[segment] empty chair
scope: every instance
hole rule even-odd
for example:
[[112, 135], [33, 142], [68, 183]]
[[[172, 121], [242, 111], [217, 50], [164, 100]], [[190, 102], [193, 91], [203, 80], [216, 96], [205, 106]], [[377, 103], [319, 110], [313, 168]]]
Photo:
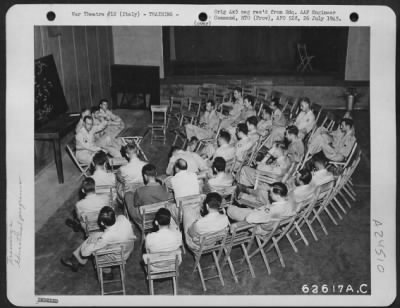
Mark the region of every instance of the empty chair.
[[146, 277], [148, 281], [150, 295], [154, 295], [154, 286], [153, 281], [159, 279], [172, 278], [173, 286], [173, 294], [177, 295], [178, 284], [179, 266], [181, 258], [181, 249], [168, 252], [152, 253], [153, 254], [148, 253], [143, 255], [143, 259], [145, 264], [146, 273]]
[[187, 98], [183, 97], [171, 97], [167, 114], [167, 126], [169, 126], [171, 121], [171, 119], [176, 119], [178, 125], [180, 119], [183, 106], [187, 103]]
[[310, 71], [314, 71], [313, 70], [311, 63], [312, 59], [316, 57], [313, 55], [308, 55], [306, 43], [298, 43], [297, 46], [298, 53], [300, 62], [296, 69], [298, 70], [296, 71], [305, 72], [308, 68]]
[[179, 122], [180, 127], [181, 127], [185, 124], [184, 119], [188, 123], [193, 124], [197, 124], [198, 120], [199, 120], [202, 103], [203, 103], [201, 98], [195, 98], [192, 97], [188, 98], [188, 104], [187, 109], [182, 109], [181, 116]]
[[[125, 280], [125, 276], [126, 272], [125, 269], [126, 261], [128, 258], [134, 247], [134, 240], [131, 241], [116, 243], [108, 245], [101, 249], [94, 252], [95, 266], [96, 266], [98, 279], [100, 283], [101, 289], [101, 295], [120, 293], [126, 296]], [[119, 270], [119, 279], [112, 280], [108, 280], [104, 281], [103, 276], [103, 272], [104, 268], [110, 268], [118, 266]], [[105, 292], [104, 287], [105, 284], [110, 284], [116, 282], [120, 282], [122, 289]]]
[[256, 88], [254, 86], [250, 85], [246, 85], [242, 87], [242, 95], [243, 97], [247, 95], [249, 95], [253, 97], [256, 97]]
[[211, 87], [207, 85], [204, 85], [198, 88], [198, 95], [202, 102], [205, 102], [209, 99], [213, 99], [214, 97], [215, 91], [215, 87]]
[[167, 116], [168, 106], [165, 106], [151, 105], [151, 109], [152, 121], [149, 127], [151, 130], [151, 144], [156, 140], [162, 140], [164, 145], [166, 141], [167, 120]]
[[257, 87], [256, 90], [256, 98], [258, 99], [267, 100], [268, 98], [269, 93], [268, 89]]

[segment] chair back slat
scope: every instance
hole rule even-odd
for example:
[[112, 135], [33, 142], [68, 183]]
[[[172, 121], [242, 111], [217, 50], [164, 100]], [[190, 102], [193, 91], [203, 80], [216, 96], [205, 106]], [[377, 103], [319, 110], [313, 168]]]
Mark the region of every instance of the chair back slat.
[[125, 264], [125, 262], [133, 250], [134, 246], [134, 238], [133, 240], [110, 244], [103, 248], [94, 252], [95, 259], [97, 267], [106, 267], [113, 266], [121, 264]]

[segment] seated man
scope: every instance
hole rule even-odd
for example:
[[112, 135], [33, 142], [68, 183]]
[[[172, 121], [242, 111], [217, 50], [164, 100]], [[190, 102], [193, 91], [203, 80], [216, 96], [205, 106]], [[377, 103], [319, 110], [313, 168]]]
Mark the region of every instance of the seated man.
[[306, 169], [301, 169], [298, 173], [295, 179], [294, 178], [294, 183], [295, 187], [289, 192], [290, 197], [298, 204], [310, 198], [315, 192], [315, 187], [312, 183], [311, 185], [312, 175], [310, 171]]
[[79, 121], [77, 125], [76, 126], [75, 131], [76, 135], [83, 126], [84, 124], [84, 118], [87, 116], [91, 117], [92, 115], [91, 110], [88, 108], [83, 108], [81, 112], [81, 116]]
[[200, 119], [199, 126], [191, 124], [185, 124], [186, 135], [189, 141], [195, 135], [199, 140], [208, 138], [212, 138], [217, 132], [220, 120], [215, 108], [215, 103], [212, 99], [208, 99], [206, 105], [206, 110]]
[[309, 151], [311, 155], [315, 154], [322, 151], [326, 157], [330, 160], [335, 161], [344, 161], [349, 155], [351, 151], [356, 140], [354, 133], [353, 121], [347, 118], [343, 118], [340, 123], [339, 129], [333, 132], [329, 132], [323, 128], [319, 128], [310, 140], [309, 143]]
[[231, 143], [230, 145], [231, 137], [230, 133], [224, 130], [221, 130], [218, 136], [217, 141], [217, 146], [218, 146], [215, 150], [215, 145], [210, 143], [211, 144], [207, 144], [205, 148], [202, 152], [205, 156], [209, 158], [209, 162], [212, 162], [213, 158], [218, 157], [222, 157], [227, 161], [234, 159], [235, 155], [235, 148]]
[[245, 155], [246, 155], [249, 149], [251, 149], [254, 144], [252, 142], [248, 136], [248, 130], [247, 125], [243, 123], [239, 123], [237, 127], [237, 133], [236, 131], [237, 139], [240, 140], [236, 143], [235, 150], [235, 158], [236, 162], [233, 168], [234, 171], [238, 171], [237, 170], [240, 166], [241, 162], [245, 159]]
[[252, 116], [246, 119], [246, 124], [248, 128], [248, 136], [253, 144], [254, 144], [259, 140], [259, 136], [257, 130], [257, 125], [258, 121], [256, 116]]
[[[108, 206], [104, 206], [100, 211], [98, 219], [100, 227], [105, 231], [101, 232], [94, 232], [74, 251], [70, 257], [61, 259], [62, 264], [70, 268], [75, 272], [78, 271], [79, 267], [85, 265], [89, 257], [95, 252], [105, 247], [110, 244], [133, 240], [136, 238], [129, 220], [123, 215], [116, 216], [114, 210]], [[128, 259], [131, 251], [126, 251], [123, 259]], [[111, 268], [107, 271], [103, 272], [111, 274]]]
[[120, 202], [124, 199], [124, 195], [127, 191], [136, 189], [139, 186], [143, 185], [142, 169], [147, 163], [139, 159], [138, 155], [139, 151], [137, 147], [134, 143], [128, 143], [124, 148], [125, 154], [129, 162], [125, 165], [120, 167], [116, 174], [116, 178], [117, 180], [116, 185], [118, 197]]
[[195, 208], [188, 206], [183, 208], [183, 223], [186, 242], [190, 248], [195, 250], [199, 249], [200, 241], [200, 237], [205, 234], [215, 232], [221, 231], [228, 227], [229, 223], [228, 217], [223, 213], [221, 213], [220, 207], [222, 202], [222, 198], [217, 192], [212, 192], [207, 194], [206, 198], [203, 205], [203, 211], [201, 211], [201, 205]]
[[334, 180], [334, 176], [331, 172], [327, 170], [327, 161], [323, 154], [322, 153], [318, 153], [313, 156], [311, 161], [312, 161], [314, 171], [313, 174], [311, 183], [316, 186], [320, 186], [333, 180]]
[[93, 163], [95, 170], [92, 175], [93, 176], [90, 177], [94, 179], [97, 186], [103, 185], [114, 186], [115, 184], [115, 174], [111, 172], [107, 172], [106, 169], [106, 164], [108, 163], [108, 159], [107, 154], [103, 151], [98, 151], [93, 157]]
[[278, 182], [274, 182], [268, 191], [269, 204], [263, 205], [255, 209], [245, 208], [241, 208], [234, 205], [230, 205], [227, 210], [227, 213], [230, 218], [235, 221], [246, 221], [249, 223], [263, 224], [261, 229], [268, 230], [272, 229], [275, 222], [293, 215], [296, 213], [296, 203], [290, 198], [288, 198], [288, 190], [285, 184]]
[[143, 181], [145, 185], [137, 188], [134, 192], [130, 191], [125, 193], [125, 204], [131, 217], [137, 225], [142, 225], [142, 217], [140, 214], [139, 208], [142, 206], [159, 202], [166, 201], [172, 198], [172, 194], [168, 193], [167, 191], [156, 178], [157, 174], [155, 165], [150, 164], [146, 164], [142, 169]]
[[208, 170], [208, 167], [206, 161], [198, 154], [194, 152], [186, 151], [173, 146], [171, 149], [170, 153], [170, 157], [166, 172], [167, 175], [172, 175], [174, 166], [176, 161], [179, 159], [184, 159], [186, 162], [188, 167], [188, 171], [195, 173], [196, 173]]
[[99, 105], [100, 111], [100, 115], [107, 123], [106, 133], [112, 138], [116, 138], [115, 137], [125, 126], [125, 124], [121, 118], [113, 113], [110, 109], [108, 109], [109, 105], [107, 100], [105, 99], [101, 99]]
[[212, 167], [213, 175], [214, 175], [212, 178], [208, 179], [208, 184], [211, 191], [215, 190], [222, 187], [228, 187], [232, 186], [233, 180], [234, 180], [231, 174], [232, 173], [229, 173], [225, 172], [226, 167], [226, 163], [224, 159], [221, 157], [216, 157], [214, 160]]
[[145, 248], [147, 253], [167, 252], [176, 250], [180, 248], [182, 244], [182, 235], [180, 231], [171, 225], [171, 214], [169, 210], [165, 208], [160, 208], [156, 214], [154, 222], [155, 226], [158, 227], [158, 231], [150, 233], [146, 236], [145, 243]]
[[294, 125], [297, 127], [299, 132], [298, 135], [300, 139], [303, 139], [305, 135], [307, 135], [313, 128], [315, 124], [315, 116], [313, 111], [311, 110], [310, 105], [310, 100], [308, 97], [304, 97], [299, 99], [300, 105], [300, 112], [297, 116], [295, 122], [294, 120]]
[[272, 110], [268, 107], [264, 107], [262, 110], [261, 116], [261, 120], [257, 123], [257, 133], [261, 136], [268, 136], [272, 128], [272, 119], [271, 114], [272, 116]]
[[179, 158], [175, 163], [174, 167], [175, 175], [170, 179], [171, 187], [174, 193], [175, 199], [187, 196], [200, 194], [200, 187], [198, 179], [196, 173], [191, 172], [188, 170], [188, 166], [187, 162], [183, 159]]
[[76, 203], [75, 208], [76, 217], [79, 221], [68, 219], [66, 221], [67, 225], [73, 228], [75, 232], [80, 231], [80, 225], [84, 230], [85, 226], [83, 220], [83, 216], [87, 213], [99, 212], [102, 207], [109, 205], [109, 196], [104, 194], [96, 194], [95, 189], [95, 182], [93, 178], [88, 177], [84, 179], [81, 188], [81, 192], [85, 197]]
[[272, 111], [272, 126], [270, 134], [270, 136], [267, 140], [266, 145], [267, 148], [271, 148], [274, 142], [279, 141], [283, 139], [285, 129], [287, 122], [287, 120], [280, 108], [279, 101], [278, 99], [273, 99], [270, 104], [270, 107]]
[[298, 129], [296, 126], [292, 125], [286, 128], [285, 135], [285, 140], [288, 144], [288, 146], [287, 155], [291, 162], [294, 163], [298, 163], [303, 159], [305, 150], [304, 149], [304, 144], [301, 138], [298, 137]]
[[243, 102], [243, 107], [240, 112], [239, 116], [234, 120], [231, 122], [230, 126], [224, 128], [228, 130], [231, 134], [232, 135], [234, 135], [236, 126], [240, 123], [244, 123], [249, 117], [256, 116], [256, 112], [253, 106], [254, 106], [254, 100], [253, 98], [249, 96], [245, 96]]
[[240, 176], [238, 182], [245, 186], [253, 186], [255, 182], [256, 178], [256, 169], [262, 171], [267, 174], [273, 179], [277, 181], [282, 179], [283, 177], [289, 169], [291, 164], [289, 158], [287, 157], [286, 150], [283, 144], [279, 143], [275, 143], [271, 150], [269, 152], [263, 159], [261, 162], [257, 162], [257, 167], [255, 169], [249, 166], [244, 166], [240, 171]]
[[223, 106], [227, 106], [231, 108], [231, 109], [228, 116], [225, 116], [221, 114], [220, 115], [221, 120], [220, 127], [225, 129], [231, 126], [240, 116], [241, 112], [244, 107], [244, 104], [242, 96], [242, 89], [238, 87], [234, 89], [233, 94], [233, 100], [228, 102], [224, 102], [220, 105], [221, 109]]
[[93, 120], [91, 116], [85, 116], [83, 120], [83, 125], [80, 129], [76, 134], [75, 138], [76, 142], [76, 157], [79, 162], [85, 164], [90, 164], [91, 161], [94, 154], [102, 149], [108, 153], [106, 149], [102, 147], [95, 143], [95, 133], [102, 131], [105, 127], [104, 125], [98, 126], [93, 126]]

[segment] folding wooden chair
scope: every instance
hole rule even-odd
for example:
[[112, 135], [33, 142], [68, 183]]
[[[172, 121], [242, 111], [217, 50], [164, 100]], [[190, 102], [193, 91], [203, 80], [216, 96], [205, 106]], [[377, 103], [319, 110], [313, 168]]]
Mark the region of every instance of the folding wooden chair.
[[[145, 161], [148, 161], [148, 159], [145, 153], [140, 145], [142, 143], [144, 136], [128, 136], [124, 137], [121, 137], [121, 139], [125, 145], [129, 143], [134, 143], [136, 146], [139, 152], [142, 156]], [[146, 136], [146, 133], [145, 134]]]
[[152, 121], [148, 126], [151, 130], [151, 145], [153, 141], [159, 140], [163, 141], [164, 145], [166, 141], [167, 121], [167, 116], [168, 106], [163, 106], [151, 105], [151, 109]]
[[[97, 271], [98, 280], [99, 280], [101, 288], [101, 295], [121, 293], [126, 296], [125, 280], [126, 270], [125, 272], [126, 261], [134, 247], [134, 239], [129, 241], [116, 243], [108, 245], [101, 249], [94, 252], [95, 264]], [[104, 268], [116, 267], [115, 266], [119, 267], [120, 276], [119, 279], [110, 280], [104, 281], [103, 276], [103, 272]], [[111, 284], [111, 283], [120, 282], [121, 286], [121, 289], [107, 292], [105, 292], [104, 287], [105, 284]]]
[[155, 253], [148, 253], [143, 255], [143, 259], [146, 266], [146, 277], [148, 281], [150, 295], [154, 295], [154, 286], [153, 281], [160, 279], [172, 278], [173, 286], [173, 294], [177, 296], [178, 282], [179, 270], [179, 266], [181, 258], [181, 250], [179, 249], [174, 251]]
[[116, 196], [116, 186], [114, 185], [96, 185], [95, 188], [96, 194], [99, 194], [108, 195], [109, 199], [109, 204], [112, 208], [113, 206], [113, 201], [115, 200]]
[[256, 112], [257, 117], [260, 118], [261, 118], [262, 110], [264, 107], [265, 106], [268, 104], [266, 100], [262, 98], [256, 98], [254, 104], [254, 108]]
[[298, 53], [300, 61], [299, 65], [297, 67], [297, 71], [305, 72], [308, 68], [311, 71], [313, 71], [311, 64], [312, 59], [316, 57], [313, 55], [308, 55], [306, 44], [302, 43], [298, 43], [297, 46]]
[[[237, 274], [245, 270], [243, 267], [239, 270], [235, 270], [234, 263], [239, 262], [242, 264], [245, 260], [251, 273], [252, 278], [255, 278], [255, 273], [251, 262], [248, 253], [255, 239], [255, 225], [243, 221], [231, 224], [228, 235], [226, 239], [226, 244], [224, 248], [225, 257], [221, 264], [221, 269], [228, 263], [234, 279], [237, 284], [238, 282], [238, 278]], [[240, 247], [243, 254], [243, 258], [232, 260], [231, 256], [234, 248]]]
[[71, 145], [66, 145], [66, 150], [76, 167], [79, 169], [80, 173], [81, 173], [79, 178], [83, 176], [83, 177], [87, 177], [90, 165], [91, 164], [84, 164], [80, 163], [76, 157], [75, 150], [74, 152], [70, 146]]
[[[199, 274], [201, 280], [202, 286], [204, 291], [207, 291], [205, 281], [215, 278], [219, 278], [223, 287], [224, 285], [224, 281], [219, 263], [222, 255], [223, 250], [225, 247], [226, 240], [228, 229], [223, 229], [223, 230], [216, 232], [204, 234], [200, 237], [199, 249], [190, 248], [194, 255], [194, 264], [193, 273], [197, 270]], [[202, 267], [200, 262], [202, 257], [209, 254], [212, 254], [214, 266]], [[205, 277], [202, 271], [216, 267], [217, 275]]]
[[254, 86], [250, 85], [246, 85], [242, 87], [242, 95], [243, 97], [248, 95], [254, 97], [255, 99], [256, 93], [256, 88]]
[[211, 87], [207, 85], [203, 85], [198, 88], [198, 97], [202, 99], [200, 100], [204, 103], [209, 99], [213, 99], [215, 94], [215, 87]]
[[256, 97], [257, 99], [261, 99], [266, 101], [268, 99], [269, 95], [269, 90], [264, 88], [256, 87]]
[[206, 196], [205, 194], [198, 194], [196, 195], [192, 195], [184, 197], [176, 198], [176, 203], [178, 208], [179, 214], [179, 222], [180, 224], [183, 220], [183, 208], [187, 206], [194, 207], [201, 207]]
[[341, 162], [334, 161], [330, 161], [327, 163], [333, 165], [337, 167], [341, 167], [343, 169], [347, 168], [352, 160], [356, 152], [357, 148], [358, 145], [356, 141], [355, 141], [349, 154], [345, 159], [345, 160]]
[[176, 119], [178, 125], [179, 123], [183, 107], [187, 102], [187, 98], [185, 97], [172, 97], [174, 96], [170, 97], [170, 102], [168, 111], [167, 116], [167, 126], [169, 126], [171, 121], [171, 119]]
[[83, 226], [86, 238], [90, 236], [90, 234], [96, 232], [101, 231], [101, 229], [98, 223], [98, 219], [99, 211], [94, 211], [90, 212], [86, 212], [80, 217], [81, 225]]
[[315, 118], [315, 119], [316, 124], [319, 120], [319, 118], [321, 114], [323, 107], [320, 105], [316, 103], [312, 103], [310, 107], [311, 107], [312, 111], [314, 112]]
[[182, 109], [180, 118], [179, 122], [179, 126], [181, 127], [185, 124], [185, 120], [188, 123], [193, 124], [197, 124], [199, 119], [200, 115], [201, 108], [203, 103], [201, 98], [189, 97], [188, 100], [188, 104], [187, 109]]
[[239, 175], [239, 173], [243, 166], [250, 166], [255, 160], [257, 152], [259, 141], [257, 141], [257, 142], [253, 144], [253, 146], [246, 151], [243, 156], [243, 159], [241, 160], [237, 159], [237, 157], [235, 157], [235, 160], [233, 168], [233, 172], [237, 172]]
[[221, 103], [222, 103], [230, 100], [230, 90], [223, 87], [218, 86], [215, 88], [214, 95], [214, 100], [217, 108]]
[[286, 103], [282, 109], [282, 111], [286, 117], [289, 121], [295, 119], [298, 113], [299, 109], [299, 102], [297, 97], [293, 97], [289, 96], [291, 97], [287, 97]]

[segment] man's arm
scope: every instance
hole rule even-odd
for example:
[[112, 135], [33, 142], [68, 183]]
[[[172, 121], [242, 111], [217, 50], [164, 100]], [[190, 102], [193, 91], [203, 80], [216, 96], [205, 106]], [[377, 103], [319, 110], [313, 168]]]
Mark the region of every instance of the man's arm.
[[94, 252], [107, 246], [108, 242], [103, 239], [102, 236], [97, 233], [96, 233], [92, 235], [81, 245], [81, 249], [80, 252], [83, 257], [87, 257], [93, 254]]
[[87, 150], [95, 152], [100, 150], [103, 149], [99, 147], [94, 145], [89, 145], [88, 143], [84, 142], [84, 138], [83, 138], [82, 134], [78, 133], [75, 138], [76, 142], [76, 150]]

